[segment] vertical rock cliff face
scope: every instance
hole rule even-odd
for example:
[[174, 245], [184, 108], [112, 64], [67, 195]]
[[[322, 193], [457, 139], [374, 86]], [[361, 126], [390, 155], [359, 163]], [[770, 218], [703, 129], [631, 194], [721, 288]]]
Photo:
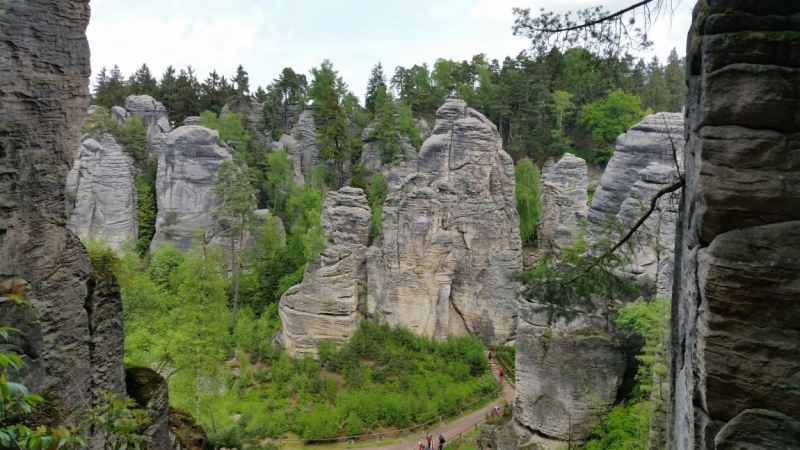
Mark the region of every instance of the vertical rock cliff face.
[[295, 181], [302, 186], [310, 175], [312, 169], [320, 165], [319, 156], [319, 148], [316, 139], [316, 126], [312, 110], [305, 110], [299, 116], [297, 122], [288, 135], [285, 134], [281, 137], [279, 142], [288, 148], [287, 157], [292, 164], [295, 176]]
[[[0, 326], [15, 322], [20, 314], [27, 315], [27, 323], [37, 330], [23, 337], [33, 342], [25, 348], [13, 348], [36, 362], [39, 368], [22, 381], [43, 391], [48, 390], [59, 396], [71, 419], [79, 417], [98, 397], [101, 390], [125, 393], [121, 369], [122, 349], [121, 309], [118, 295], [112, 286], [88, 285], [91, 270], [87, 254], [77, 237], [66, 229], [64, 182], [79, 143], [80, 124], [86, 114], [90, 70], [88, 45], [85, 35], [90, 13], [87, 1], [64, 2], [43, 0], [38, 2], [4, 2], [0, 29], [0, 159], [0, 305], [13, 300], [15, 313], [0, 315]], [[100, 323], [100, 314], [108, 314], [104, 323]]]
[[99, 142], [89, 135], [84, 135], [72, 168], [67, 177], [66, 186], [67, 206], [70, 217], [66, 227], [82, 239], [103, 237], [112, 249], [120, 251], [126, 242], [135, 241], [138, 235], [136, 216], [136, 191], [134, 180], [136, 172], [133, 166], [133, 160], [127, 156], [111, 135], [105, 134]]
[[448, 335], [471, 334], [487, 342], [505, 342], [515, 336], [518, 286], [508, 280], [510, 273], [521, 268], [521, 250], [518, 215], [514, 206], [514, 173], [512, 160], [501, 148], [500, 138], [493, 124], [460, 100], [449, 100], [439, 109], [433, 135], [421, 146], [418, 171], [408, 163], [384, 168], [391, 191], [384, 205], [382, 221], [383, 235], [370, 242], [371, 214], [365, 197], [359, 189], [347, 188], [328, 194], [322, 216], [324, 229], [335, 240], [306, 271], [303, 283], [288, 290], [281, 300], [280, 312], [284, 320], [282, 336], [285, 347], [293, 354], [314, 353], [320, 340], [328, 338], [340, 343], [351, 335], [364, 315], [377, 316], [393, 325], [401, 325], [421, 334], [443, 339]]
[[316, 354], [319, 343], [323, 340], [330, 340], [338, 344], [343, 343], [352, 336], [364, 314], [358, 308], [365, 302], [366, 256], [372, 222], [371, 212], [365, 195], [361, 189], [346, 187], [337, 191], [329, 192], [323, 205], [322, 220], [325, 235], [333, 238], [328, 246], [305, 271], [302, 283], [289, 288], [280, 299], [279, 312], [283, 324], [280, 339], [289, 354], [295, 356]]
[[157, 150], [159, 156], [156, 186], [158, 213], [156, 221], [156, 231], [150, 249], [155, 249], [168, 242], [174, 243], [178, 249], [189, 251], [194, 243], [194, 229], [211, 229], [214, 224], [213, 213], [218, 207], [218, 201], [212, 190], [219, 168], [223, 161], [230, 160], [231, 156], [226, 149], [217, 144], [219, 137], [218, 132], [201, 126], [191, 125], [177, 128], [163, 138]]
[[[250, 96], [242, 100], [236, 98], [225, 105], [220, 112], [220, 118], [224, 118], [231, 113], [241, 113], [247, 124], [248, 129], [255, 133], [254, 137], [258, 142], [272, 143], [272, 136], [266, 136], [262, 125], [263, 121], [263, 105]], [[188, 124], [185, 120], [183, 124]]]
[[676, 290], [673, 296], [670, 407], [668, 425], [669, 449], [796, 448], [800, 421], [800, 265], [800, 125], [800, 41], [797, 18], [800, 13], [800, 3], [778, 0], [751, 2], [728, 0], [703, 0], [696, 5], [687, 48], [687, 74], [688, 84], [685, 161], [686, 183], [676, 246]]
[[597, 225], [602, 225], [608, 216], [616, 216], [623, 202], [628, 198], [635, 183], [640, 180], [639, 172], [654, 162], [670, 167], [675, 167], [675, 158], [672, 148], [672, 142], [679, 155], [684, 144], [683, 135], [683, 119], [680, 113], [657, 113], [646, 117], [639, 123], [617, 138], [615, 152], [608, 164], [593, 198], [588, 214], [588, 220]]
[[171, 131], [167, 108], [161, 103], [156, 101], [153, 97], [146, 95], [127, 96], [124, 109], [128, 117], [138, 113], [142, 115], [143, 122], [147, 130], [148, 150], [152, 153], [155, 141], [162, 135]]
[[588, 176], [587, 164], [584, 160], [571, 154], [567, 153], [541, 177], [541, 197], [542, 203], [541, 214], [538, 224], [538, 242], [540, 251], [552, 251], [559, 253], [562, 248], [573, 244], [581, 229], [582, 223], [587, 218], [588, 204], [588, 194], [587, 190]]
[[518, 286], [508, 280], [510, 273], [521, 268], [521, 245], [519, 235], [519, 218], [514, 205], [514, 163], [502, 149], [499, 135], [494, 124], [459, 100], [448, 100], [438, 111], [434, 130], [420, 150], [418, 172], [410, 175], [399, 185], [392, 186], [383, 211], [383, 235], [370, 250], [368, 261], [369, 294], [368, 311], [395, 325], [401, 325], [419, 333], [440, 338], [468, 333], [486, 342], [505, 342], [515, 336]]

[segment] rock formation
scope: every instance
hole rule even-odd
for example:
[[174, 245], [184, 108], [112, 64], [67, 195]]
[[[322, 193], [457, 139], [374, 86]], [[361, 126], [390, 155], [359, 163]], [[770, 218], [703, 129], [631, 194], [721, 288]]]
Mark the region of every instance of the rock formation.
[[112, 249], [121, 251], [125, 243], [137, 240], [136, 199], [137, 195], [134, 180], [136, 172], [133, 166], [133, 161], [116, 142], [111, 135], [105, 134], [99, 142], [90, 135], [84, 135], [71, 171], [67, 175], [66, 187], [67, 207], [69, 214], [67, 228], [81, 239], [96, 238], [104, 238]]
[[318, 344], [323, 340], [330, 340], [338, 344], [344, 343], [355, 332], [363, 315], [363, 308], [359, 312], [359, 306], [365, 302], [365, 288], [366, 256], [372, 222], [371, 212], [366, 197], [361, 189], [347, 187], [327, 193], [322, 212], [322, 223], [325, 234], [332, 240], [324, 251], [319, 255], [314, 263], [307, 266], [301, 283], [288, 289], [280, 299], [279, 310], [283, 325], [280, 339], [289, 354], [293, 356], [316, 354]]
[[401, 325], [422, 334], [443, 338], [449, 335], [470, 334], [486, 342], [505, 342], [515, 335], [518, 286], [508, 280], [509, 275], [522, 267], [518, 216], [514, 204], [514, 171], [512, 159], [503, 151], [496, 127], [483, 116], [459, 100], [447, 100], [439, 110], [432, 136], [424, 142], [419, 154], [418, 169], [397, 186], [389, 174], [391, 192], [383, 208], [383, 236], [370, 249], [368, 260], [368, 313], [377, 315], [394, 325]]
[[[376, 172], [380, 171], [383, 165], [381, 151], [377, 144], [376, 140], [372, 135], [375, 131], [377, 127], [377, 122], [373, 122], [363, 130], [361, 135], [362, 149], [360, 164], [364, 166], [367, 171], [372, 172]], [[418, 157], [418, 150], [414, 148], [408, 136], [404, 133], [400, 133], [400, 137], [402, 142], [402, 150], [401, 155], [404, 162], [412, 166], [416, 166]], [[421, 138], [426, 139], [430, 134], [430, 127], [424, 119], [415, 120], [415, 124], [420, 131]]]
[[125, 369], [125, 378], [128, 394], [136, 403], [138, 407], [146, 411], [151, 420], [144, 428], [142, 434], [150, 439], [148, 445], [155, 449], [172, 449], [169, 425], [169, 394], [167, 381], [155, 371], [148, 368], [131, 366]]
[[542, 202], [541, 213], [538, 224], [538, 244], [540, 251], [552, 251], [559, 255], [562, 248], [573, 245], [581, 230], [582, 224], [587, 219], [588, 203], [588, 195], [587, 191], [588, 175], [586, 161], [567, 152], [548, 172], [541, 176], [541, 198]]
[[219, 137], [218, 132], [201, 126], [190, 125], [177, 128], [164, 137], [158, 148], [159, 157], [156, 184], [156, 191], [158, 211], [156, 222], [156, 231], [150, 249], [155, 249], [168, 242], [173, 242], [180, 250], [187, 251], [194, 246], [194, 229], [210, 229], [214, 224], [213, 212], [218, 208], [216, 196], [212, 192], [219, 168], [223, 161], [230, 160], [231, 156], [226, 149], [217, 144]]
[[[265, 132], [263, 124], [263, 105], [253, 98], [248, 96], [243, 99], [235, 98], [225, 105], [223, 107], [219, 114], [220, 118], [224, 118], [231, 113], [241, 113], [247, 125], [247, 129], [254, 133], [253, 138], [259, 142], [268, 143], [272, 142], [272, 136], [268, 136]], [[184, 125], [189, 125], [185, 120]]]
[[300, 114], [297, 122], [289, 134], [282, 135], [279, 142], [288, 148], [287, 156], [293, 167], [296, 183], [302, 185], [310, 175], [312, 170], [320, 165], [319, 156], [319, 150], [316, 138], [316, 126], [313, 115], [312, 110], [305, 110]]
[[515, 337], [518, 285], [508, 281], [509, 274], [521, 268], [521, 246], [519, 236], [519, 218], [514, 205], [514, 176], [512, 159], [501, 149], [500, 137], [492, 123], [459, 100], [449, 100], [439, 109], [433, 135], [423, 144], [419, 157], [419, 170], [412, 169], [408, 163], [383, 168], [391, 191], [383, 208], [383, 236], [375, 238], [370, 248], [371, 214], [364, 195], [359, 189], [344, 188], [337, 193], [329, 193], [322, 213], [323, 227], [335, 240], [306, 271], [303, 282], [287, 291], [282, 298], [280, 311], [284, 322], [282, 337], [285, 347], [293, 354], [313, 353], [321, 339], [333, 339], [340, 344], [353, 333], [361, 316], [377, 316], [393, 325], [401, 325], [416, 332], [441, 339], [449, 335], [471, 334], [487, 342], [504, 342]]
[[172, 128], [169, 121], [168, 112], [165, 106], [161, 103], [156, 101], [153, 97], [146, 95], [134, 95], [126, 98], [125, 109], [129, 116], [138, 113], [142, 115], [143, 122], [147, 130], [147, 138], [150, 145], [149, 150], [152, 155], [152, 145], [156, 137], [164, 133], [169, 133]]
[[729, 0], [705, 0], [696, 5], [687, 46], [687, 77], [688, 83], [685, 161], [686, 178], [676, 246], [676, 278], [672, 313], [671, 384], [668, 426], [668, 449], [796, 448], [800, 423], [800, 261], [797, 250], [800, 246], [800, 68], [799, 3], [776, 0], [749, 2]]
[[40, 393], [46, 391], [56, 396], [66, 409], [68, 419], [79, 419], [88, 405], [97, 404], [102, 390], [123, 394], [121, 305], [116, 287], [102, 280], [90, 282], [91, 269], [87, 253], [76, 236], [66, 229], [64, 182], [79, 143], [80, 125], [87, 113], [88, 79], [90, 75], [89, 49], [85, 34], [90, 14], [88, 2], [60, 2], [46, 0], [37, 2], [5, 2], [0, 29], [0, 137], [0, 305], [12, 305], [13, 312], [0, 315], [0, 325], [5, 326], [25, 319], [32, 328], [22, 328], [27, 333], [18, 337], [27, 345], [10, 349], [37, 363], [37, 368], [23, 375], [22, 381]]
[[593, 198], [588, 214], [588, 220], [597, 225], [602, 225], [608, 216], [616, 216], [622, 204], [629, 196], [631, 189], [640, 178], [638, 173], [651, 163], [656, 162], [669, 167], [675, 167], [675, 157], [673, 153], [672, 142], [679, 154], [684, 145], [682, 128], [683, 119], [680, 113], [657, 113], [646, 117], [626, 132], [618, 137], [614, 154], [608, 164]]

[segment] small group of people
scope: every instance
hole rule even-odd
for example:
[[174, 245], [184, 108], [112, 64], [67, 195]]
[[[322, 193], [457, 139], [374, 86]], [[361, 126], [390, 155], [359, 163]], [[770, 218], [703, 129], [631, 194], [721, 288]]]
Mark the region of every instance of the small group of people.
[[[498, 371], [499, 377], [501, 382], [503, 381], [504, 377], [504, 370], [501, 366]], [[493, 361], [493, 354], [491, 350], [489, 350], [487, 354], [488, 359], [490, 363]]]
[[[426, 437], [427, 447], [421, 438], [419, 441], [419, 450], [432, 450], [432, 441], [433, 437], [429, 432]], [[444, 437], [441, 433], [438, 438], [439, 444], [438, 450], [442, 450], [446, 441]]]

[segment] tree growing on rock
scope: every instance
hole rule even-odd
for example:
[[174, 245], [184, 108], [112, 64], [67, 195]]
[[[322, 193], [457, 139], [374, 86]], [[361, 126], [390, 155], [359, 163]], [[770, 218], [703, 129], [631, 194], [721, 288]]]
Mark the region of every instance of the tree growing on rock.
[[387, 80], [380, 62], [378, 62], [373, 68], [368, 82], [365, 97], [365, 108], [370, 112], [374, 114], [376, 111], [376, 97], [380, 88], [383, 87], [385, 92], [387, 85]]

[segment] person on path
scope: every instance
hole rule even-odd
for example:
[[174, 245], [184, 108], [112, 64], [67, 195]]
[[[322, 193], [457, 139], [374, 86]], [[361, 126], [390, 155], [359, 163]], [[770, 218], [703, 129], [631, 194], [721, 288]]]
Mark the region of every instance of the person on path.
[[426, 439], [427, 437], [427, 446], [428, 450], [432, 450], [432, 435], [429, 433], [428, 432]]
[[499, 370], [499, 376], [501, 381], [503, 380], [504, 376], [504, 369], [501, 367]]
[[489, 350], [488, 353], [488, 358], [489, 362], [491, 362], [493, 358], [493, 354], [491, 350]]
[[421, 438], [418, 443], [419, 445], [419, 450], [425, 450], [425, 447]]
[[439, 445], [438, 450], [443, 450], [444, 445], [445, 443], [445, 439], [443, 435], [441, 434], [440, 433], [438, 440], [439, 438]]

